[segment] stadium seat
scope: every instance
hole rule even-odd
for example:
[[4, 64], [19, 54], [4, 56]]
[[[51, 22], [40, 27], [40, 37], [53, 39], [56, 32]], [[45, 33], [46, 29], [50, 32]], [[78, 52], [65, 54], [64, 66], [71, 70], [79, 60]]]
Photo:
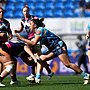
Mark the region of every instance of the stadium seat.
[[47, 0], [45, 1], [52, 2], [57, 1], [55, 0]]
[[34, 10], [30, 10], [30, 15], [34, 15], [35, 11]]
[[36, 1], [34, 0], [26, 0], [27, 5], [29, 3], [34, 3]]
[[37, 0], [34, 2], [39, 3], [44, 3], [46, 1], [44, 0]]
[[78, 8], [79, 9], [75, 9], [74, 12], [74, 17], [80, 17], [84, 16], [84, 12], [83, 12]]
[[46, 3], [53, 3], [57, 0], [46, 0], [45, 4]]
[[42, 9], [42, 11], [45, 7], [44, 8], [44, 3], [36, 3], [35, 6], [36, 11], [37, 10]]
[[15, 5], [14, 1], [12, 4], [12, 2], [8, 2], [7, 1], [6, 6], [11, 5]]
[[8, 3], [15, 3], [17, 1], [15, 0], [8, 0]]
[[50, 2], [46, 2], [45, 7], [47, 9], [54, 9], [54, 3]]
[[[66, 0], [65, 2], [67, 3], [77, 1], [75, 0]], [[79, 1], [80, 0], [78, 0], [78, 1]]]
[[64, 15], [62, 10], [61, 9], [57, 9], [57, 11], [55, 8], [54, 13], [54, 17], [63, 17]]
[[27, 1], [25, 0], [15, 0], [19, 3], [25, 3]]
[[80, 7], [79, 4], [80, 3], [75, 1], [74, 5], [75, 9]]
[[50, 10], [45, 10], [44, 13], [44, 17], [48, 18], [49, 17], [53, 17], [53, 10], [49, 9]]
[[40, 18], [43, 17], [43, 10], [36, 10], [34, 14], [36, 16]]
[[14, 17], [15, 18], [22, 18], [23, 16], [22, 11], [18, 11], [20, 10], [16, 11], [15, 10]]
[[27, 3], [28, 7], [29, 5], [30, 10], [34, 10], [35, 9], [35, 5], [32, 1], [31, 3]]
[[13, 18], [13, 11], [11, 10], [7, 11], [9, 10], [5, 11], [4, 17], [7, 18]]
[[86, 17], [90, 17], [90, 10], [85, 10], [84, 16]]
[[5, 9], [9, 11], [10, 10], [14, 10], [15, 8], [14, 4], [12, 3], [8, 3], [5, 7]]
[[60, 2], [65, 2], [67, 0], [57, 0], [56, 3], [57, 1]]
[[69, 9], [70, 10], [66, 10], [64, 13], [64, 17], [74, 17], [74, 13], [73, 10]]
[[74, 9], [74, 4], [71, 2], [69, 2], [65, 4], [65, 8], [68, 9]]
[[64, 9], [64, 4], [61, 2], [56, 2], [55, 5], [55, 9]]
[[15, 9], [18, 10], [22, 10], [24, 6], [24, 3], [16, 3]]

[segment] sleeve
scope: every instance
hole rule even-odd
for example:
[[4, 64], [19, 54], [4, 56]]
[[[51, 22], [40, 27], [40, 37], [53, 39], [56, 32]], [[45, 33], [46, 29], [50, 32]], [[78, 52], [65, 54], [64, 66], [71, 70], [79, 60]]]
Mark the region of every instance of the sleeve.
[[8, 26], [7, 31], [8, 29], [8, 34], [12, 34], [11, 28], [10, 27], [10, 23], [8, 21]]
[[43, 37], [43, 28], [41, 27], [39, 27], [36, 32], [36, 36], [37, 35], [41, 37]]

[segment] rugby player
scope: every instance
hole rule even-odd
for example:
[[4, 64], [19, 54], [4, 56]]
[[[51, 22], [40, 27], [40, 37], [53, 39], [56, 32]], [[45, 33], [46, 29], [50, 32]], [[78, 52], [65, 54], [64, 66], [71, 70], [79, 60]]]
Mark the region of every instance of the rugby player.
[[[37, 60], [37, 71], [36, 75], [35, 80], [36, 83], [40, 83], [41, 79], [41, 72], [43, 67], [43, 63], [42, 62], [50, 60], [56, 57], [58, 57], [66, 67], [70, 68], [76, 72], [82, 75], [84, 79], [84, 85], [89, 83], [89, 76], [90, 76], [89, 74], [84, 72], [76, 65], [70, 62], [70, 61], [67, 51], [67, 47], [64, 41], [61, 39], [56, 35], [48, 30], [44, 27], [42, 27], [43, 21], [42, 19], [38, 20], [39, 19], [32, 19], [32, 21], [30, 23], [30, 29], [34, 31], [35, 33], [35, 37], [31, 40], [26, 39], [22, 37], [18, 34], [15, 35], [18, 37], [18, 38], [26, 43], [28, 43], [29, 47], [31, 47], [37, 44], [39, 41], [46, 46], [47, 46], [50, 52], [49, 54], [45, 55], [41, 55], [39, 60]], [[29, 49], [31, 48], [26, 47]], [[27, 51], [29, 54], [28, 50]]]

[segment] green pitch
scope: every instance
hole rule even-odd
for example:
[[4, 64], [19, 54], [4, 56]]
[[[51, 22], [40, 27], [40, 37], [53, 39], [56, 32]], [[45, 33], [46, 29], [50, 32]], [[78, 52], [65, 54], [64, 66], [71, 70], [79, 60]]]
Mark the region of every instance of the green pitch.
[[9, 77], [5, 78], [3, 82], [6, 86], [7, 87], [0, 87], [0, 90], [90, 90], [90, 84], [84, 86], [83, 83], [83, 78], [80, 76], [71, 75], [65, 76], [60, 76], [62, 75], [58, 76], [53, 76], [51, 80], [49, 80], [48, 81], [47, 76], [42, 76], [42, 79], [41, 84], [32, 84], [28, 82], [25, 78], [27, 77], [23, 76], [19, 76], [18, 79], [19, 80], [21, 81], [21, 84], [17, 85], [11, 85], [9, 84], [10, 80], [10, 78]]

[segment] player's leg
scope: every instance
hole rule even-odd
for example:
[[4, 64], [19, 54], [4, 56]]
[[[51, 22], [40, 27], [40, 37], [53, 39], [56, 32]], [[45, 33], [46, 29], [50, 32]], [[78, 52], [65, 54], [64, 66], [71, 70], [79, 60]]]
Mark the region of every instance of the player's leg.
[[2, 62], [5, 67], [5, 69], [1, 72], [0, 77], [0, 86], [4, 86], [6, 85], [2, 84], [3, 79], [11, 72], [14, 66], [14, 63], [9, 56], [0, 56], [0, 62]]
[[54, 74], [54, 72], [52, 72], [50, 68], [48, 63], [46, 62], [42, 62], [44, 63], [43, 67], [47, 70], [48, 74], [48, 80], [50, 80]]
[[78, 65], [80, 69], [81, 65], [82, 63], [83, 65], [82, 56], [82, 55], [80, 55], [78, 61]]
[[83, 62], [82, 62], [84, 66], [85, 70], [85, 72], [89, 73], [87, 63], [86, 57], [87, 57], [85, 53], [82, 58]]
[[23, 52], [20, 57], [21, 57], [21, 58], [23, 61], [24, 62], [29, 66], [31, 66], [32, 73], [27, 77], [25, 78], [30, 82], [34, 82], [34, 79], [36, 74], [35, 70], [36, 66], [36, 64], [32, 58], [25, 52]]
[[30, 56], [31, 57], [33, 58], [36, 63], [37, 61], [37, 59], [34, 55], [29, 47], [25, 45], [24, 48], [24, 49]]
[[27, 77], [26, 78], [29, 82], [34, 83], [35, 83], [35, 79], [36, 73], [35, 68], [36, 70], [36, 65], [32, 65], [31, 70], [32, 68], [32, 70], [31, 74]]
[[16, 72], [17, 68], [17, 59], [14, 57], [12, 57], [12, 58], [14, 62], [14, 66], [11, 73], [10, 74], [11, 79], [10, 84], [11, 85], [17, 84], [17, 85], [21, 83], [19, 82], [21, 81], [17, 80]]
[[[0, 61], [4, 66], [5, 67], [2, 71], [0, 77], [0, 82], [2, 82], [3, 79], [10, 73], [14, 66], [14, 63], [11, 56], [10, 57], [9, 51], [5, 44], [3, 44], [0, 49], [0, 55], [1, 53], [0, 60]], [[3, 86], [1, 84], [0, 85]]]
[[[54, 74], [54, 72], [52, 72], [50, 68], [48, 63], [46, 62], [44, 62], [44, 68], [47, 70], [48, 74], [48, 80], [50, 80]], [[49, 53], [49, 49], [44, 45], [42, 45], [41, 52], [42, 55], [47, 55]]]
[[43, 63], [43, 61], [45, 61], [53, 59], [55, 57], [53, 53], [52, 52], [47, 55], [42, 55], [39, 57], [42, 59], [37, 62], [37, 71], [36, 75], [35, 80], [36, 83], [40, 83], [41, 79], [41, 73], [44, 66]]
[[76, 72], [82, 75], [84, 79], [84, 84], [88, 84], [89, 80], [89, 74], [84, 72], [76, 65], [70, 62], [69, 58], [67, 54], [68, 53], [64, 53], [58, 56], [62, 62], [65, 66], [72, 69]]
[[[84, 84], [87, 84], [89, 79], [89, 74], [88, 74], [84, 72], [76, 65], [70, 62], [69, 58], [67, 54], [68, 53], [64, 53], [62, 54], [61, 54], [58, 56], [65, 66], [72, 69], [76, 72], [80, 74], [84, 77], [85, 81], [84, 79]], [[36, 78], [35, 79], [36, 83], [40, 83], [40, 82], [41, 75], [40, 77], [41, 73], [43, 65], [43, 64], [39, 62], [38, 64], [37, 62], [37, 71]], [[49, 56], [47, 54], [46, 56], [44, 55], [41, 57], [40, 58], [45, 61], [52, 57], [53, 59], [53, 53], [50, 53]]]

